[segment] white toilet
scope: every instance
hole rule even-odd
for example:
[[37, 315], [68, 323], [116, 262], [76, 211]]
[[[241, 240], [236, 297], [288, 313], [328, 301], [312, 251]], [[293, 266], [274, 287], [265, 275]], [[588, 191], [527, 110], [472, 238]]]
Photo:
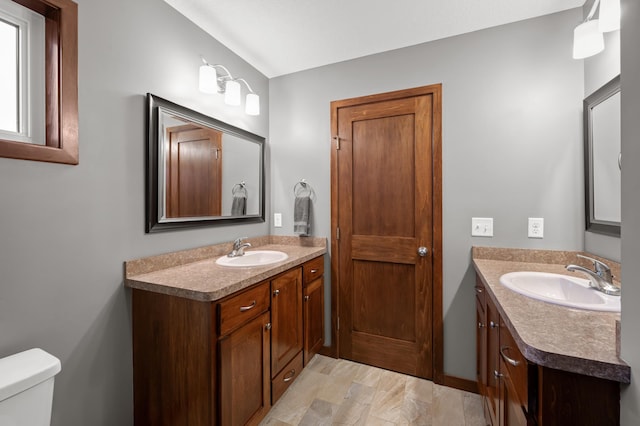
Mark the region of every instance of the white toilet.
[[40, 349], [35, 348], [0, 359], [0, 426], [50, 426], [54, 381], [54, 376], [61, 371], [61, 365], [59, 359]]

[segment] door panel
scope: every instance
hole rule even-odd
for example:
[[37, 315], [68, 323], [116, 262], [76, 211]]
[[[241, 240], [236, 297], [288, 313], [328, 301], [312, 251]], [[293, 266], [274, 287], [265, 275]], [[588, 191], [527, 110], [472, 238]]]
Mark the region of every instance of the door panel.
[[[339, 356], [426, 378], [432, 378], [432, 349], [433, 205], [432, 147], [435, 98], [431, 93], [341, 107], [335, 114], [340, 145], [336, 160], [336, 173], [337, 209], [333, 209], [340, 234], [338, 245], [339, 317]], [[419, 246], [428, 247], [429, 253], [423, 257], [416, 255]]]
[[221, 155], [222, 133], [216, 130], [199, 128], [190, 125], [167, 128], [170, 147], [167, 159], [167, 217], [182, 217], [219, 216], [221, 212]]

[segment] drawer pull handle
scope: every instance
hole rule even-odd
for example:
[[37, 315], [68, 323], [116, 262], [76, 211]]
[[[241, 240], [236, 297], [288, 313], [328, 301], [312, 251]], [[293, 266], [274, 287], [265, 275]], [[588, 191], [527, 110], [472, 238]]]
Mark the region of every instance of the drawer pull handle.
[[494, 370], [494, 374], [493, 372], [495, 378], [499, 380], [499, 379], [503, 377], [503, 374], [500, 373], [496, 370]]
[[520, 361], [518, 361], [507, 356], [504, 352], [510, 349], [508, 346], [504, 346], [500, 348], [500, 353], [503, 359], [510, 364], [515, 367], [519, 366], [520, 365]]
[[318, 271], [318, 269], [311, 269], [310, 273], [311, 272], [313, 274], [317, 273]]
[[296, 373], [296, 371], [294, 368], [287, 373], [283, 379], [284, 382], [288, 382], [292, 380], [294, 377]]
[[279, 295], [280, 291], [281, 290], [274, 290], [273, 292], [273, 296], [275, 297]]
[[490, 328], [494, 329], [497, 328], [498, 328], [498, 324], [493, 322], [494, 321], [490, 321]]
[[257, 303], [255, 299], [250, 305], [246, 306], [241, 306], [240, 308], [240, 312], [245, 312], [252, 309], [256, 306]]
[[480, 287], [475, 287], [476, 292], [480, 294], [481, 293], [483, 292], [483, 289]]

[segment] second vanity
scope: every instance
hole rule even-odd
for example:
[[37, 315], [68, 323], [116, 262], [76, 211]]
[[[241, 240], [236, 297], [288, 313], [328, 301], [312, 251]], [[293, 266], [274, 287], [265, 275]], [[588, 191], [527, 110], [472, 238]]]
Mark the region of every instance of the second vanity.
[[233, 425], [258, 424], [323, 344], [324, 258], [327, 240], [320, 238], [271, 237], [250, 239], [254, 249], [279, 251], [288, 254], [287, 259], [273, 264], [248, 268], [235, 268], [217, 265], [215, 260], [231, 251], [231, 244], [224, 244], [125, 262], [125, 285], [132, 289], [133, 356], [134, 372], [134, 420], [136, 425]]
[[[573, 275], [564, 268], [567, 263], [576, 263], [576, 252], [563, 252], [473, 247], [473, 262], [476, 272], [477, 370], [479, 390], [483, 397], [486, 421], [493, 426], [510, 425], [619, 425], [620, 400], [620, 383], [630, 383], [630, 367], [618, 356], [616, 322], [621, 318], [618, 313], [589, 311], [569, 308], [540, 301], [518, 294], [499, 283], [502, 274], [519, 271], [531, 271]], [[615, 264], [614, 275], [619, 276], [619, 266]]]

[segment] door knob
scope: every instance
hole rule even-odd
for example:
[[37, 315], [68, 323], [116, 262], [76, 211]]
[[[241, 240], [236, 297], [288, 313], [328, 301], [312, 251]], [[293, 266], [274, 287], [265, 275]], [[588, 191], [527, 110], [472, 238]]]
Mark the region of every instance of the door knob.
[[422, 246], [418, 248], [418, 255], [422, 257], [426, 256], [428, 253], [428, 249], [426, 247]]

